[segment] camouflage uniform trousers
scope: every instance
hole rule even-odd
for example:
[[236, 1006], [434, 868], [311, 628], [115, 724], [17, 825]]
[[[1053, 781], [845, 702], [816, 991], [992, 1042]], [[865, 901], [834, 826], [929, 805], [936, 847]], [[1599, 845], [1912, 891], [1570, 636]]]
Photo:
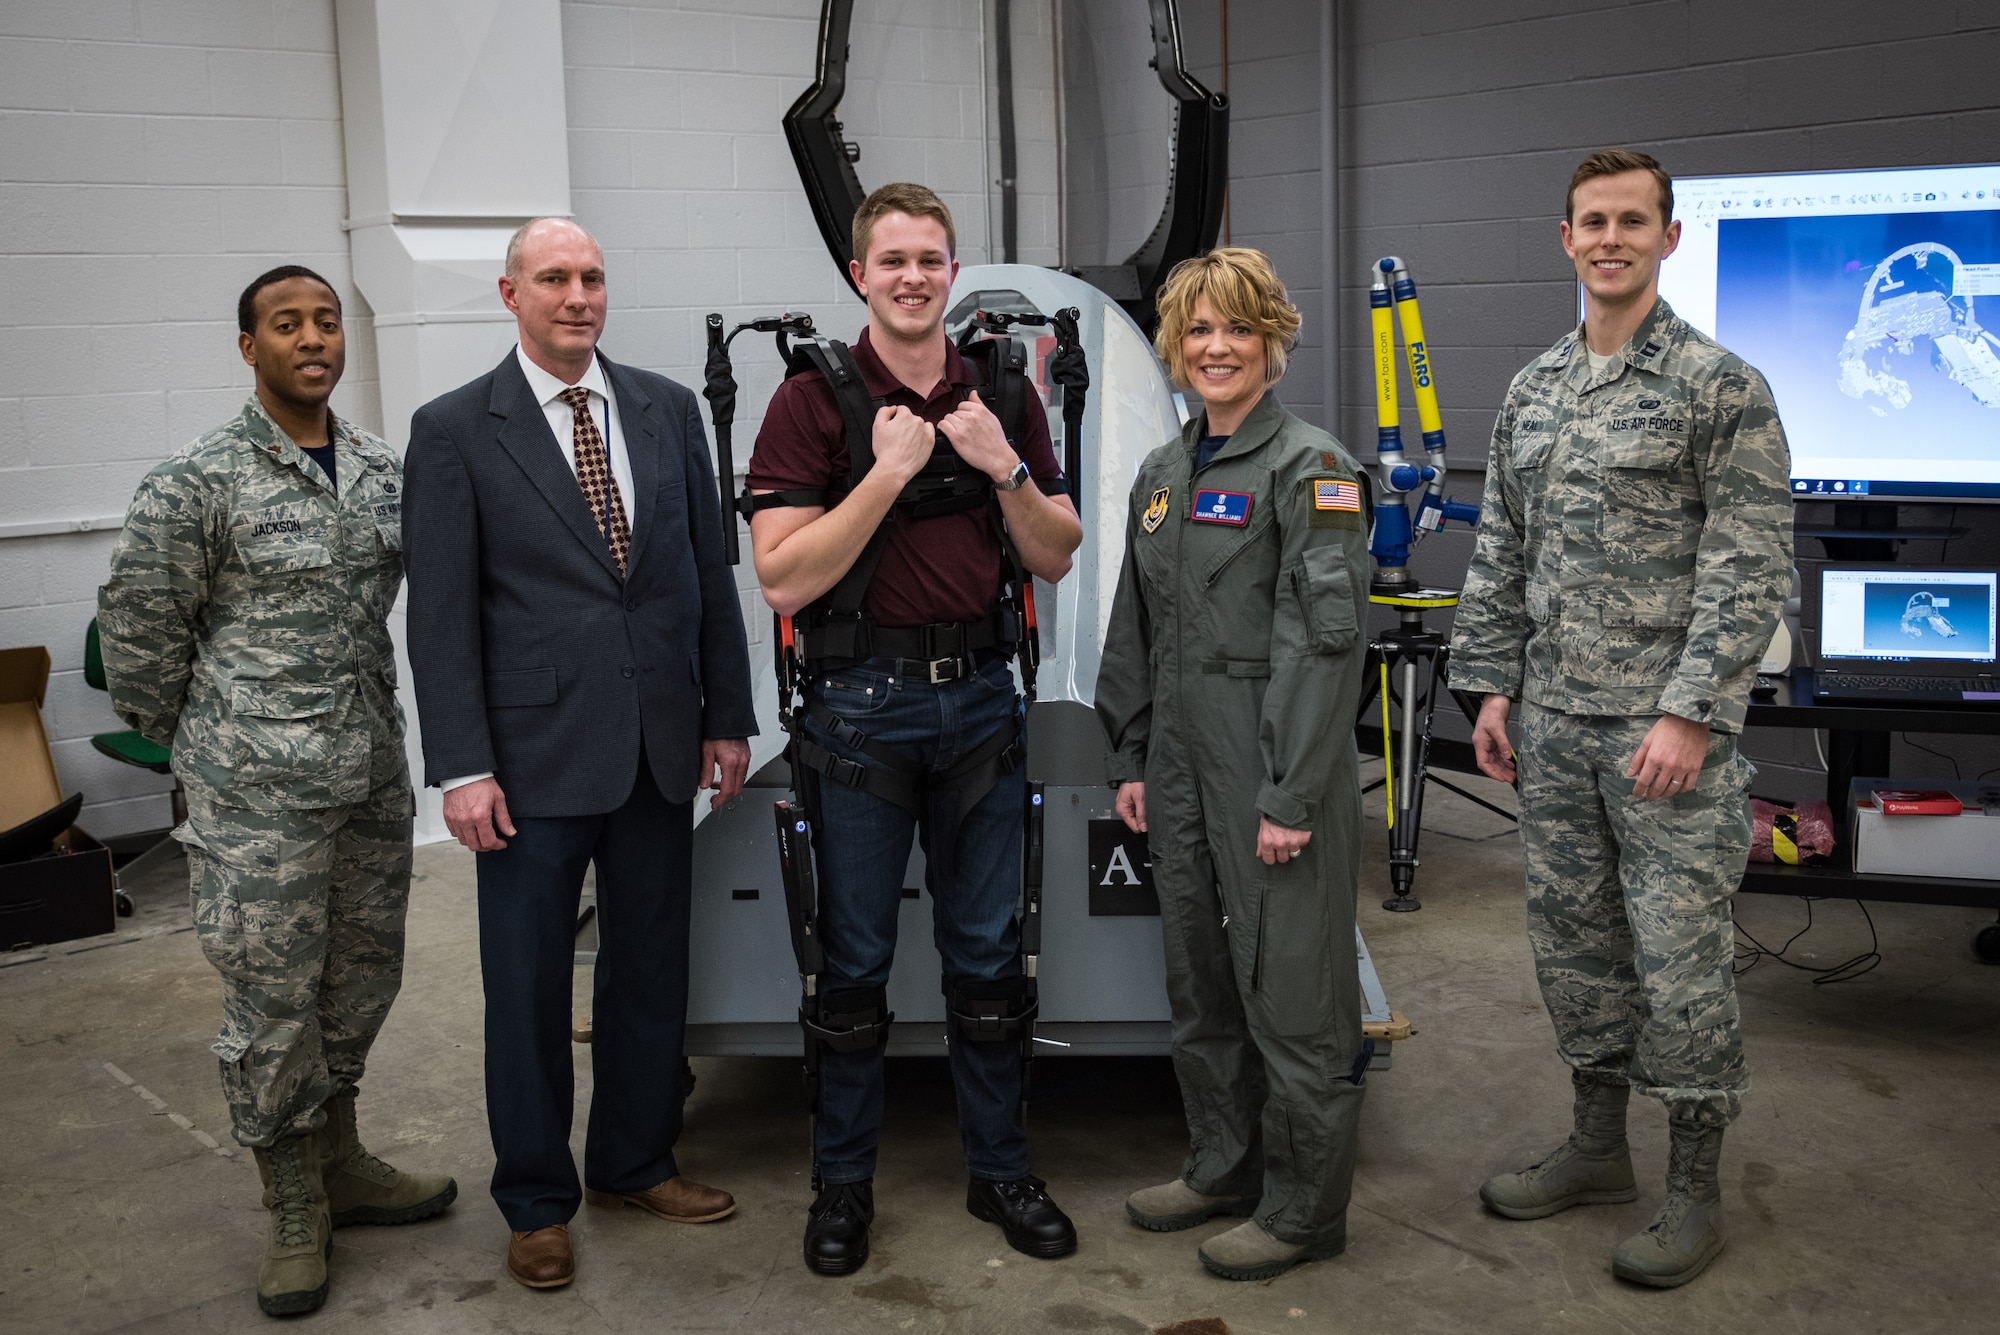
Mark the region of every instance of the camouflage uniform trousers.
[[1625, 771], [1655, 717], [1606, 717], [1565, 714], [1524, 702], [1519, 772], [1529, 931], [1539, 983], [1565, 1061], [1586, 1079], [1629, 1084], [1667, 1104], [1671, 1112], [1723, 1127], [1735, 1119], [1748, 1088], [1732, 971], [1732, 899], [1746, 864], [1751, 828], [1746, 794], [1753, 767], [1738, 754], [1733, 734], [1715, 731], [1693, 791], [1655, 802], [1635, 798]]
[[413, 794], [406, 780], [379, 787], [362, 803], [331, 808], [266, 812], [226, 806], [190, 795], [189, 820], [178, 833], [188, 849], [195, 929], [204, 954], [223, 977], [225, 1023], [214, 1045], [236, 1140], [247, 1146], [268, 1147], [289, 1132], [303, 1133], [324, 1124], [323, 1103], [360, 1081], [368, 1052], [400, 987], [412, 861]]

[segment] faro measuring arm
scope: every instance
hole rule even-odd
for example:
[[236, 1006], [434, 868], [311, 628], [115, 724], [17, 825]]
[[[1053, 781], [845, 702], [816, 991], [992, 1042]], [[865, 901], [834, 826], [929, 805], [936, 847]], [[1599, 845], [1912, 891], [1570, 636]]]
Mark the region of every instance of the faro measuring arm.
[[[1370, 301], [1378, 425], [1378, 462], [1382, 493], [1376, 499], [1369, 551], [1376, 565], [1372, 592], [1392, 595], [1414, 591], [1417, 583], [1407, 567], [1411, 550], [1423, 537], [1452, 519], [1476, 527], [1480, 507], [1446, 499], [1446, 444], [1415, 287], [1402, 258], [1392, 256], [1379, 259], [1372, 271]], [[1406, 460], [1401, 436], [1392, 321], [1392, 291], [1395, 316], [1400, 319], [1421, 430], [1426, 462], [1419, 466]], [[1419, 493], [1414, 518], [1405, 497]]]

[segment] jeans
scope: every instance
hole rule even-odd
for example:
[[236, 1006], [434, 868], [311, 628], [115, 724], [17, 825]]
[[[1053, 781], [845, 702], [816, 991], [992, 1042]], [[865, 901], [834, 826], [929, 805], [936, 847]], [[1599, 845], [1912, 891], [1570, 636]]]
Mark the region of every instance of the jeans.
[[[1025, 783], [1023, 769], [1017, 766], [960, 815], [967, 789], [932, 788], [922, 821], [883, 798], [820, 777], [815, 837], [825, 969], [819, 990], [885, 987], [890, 976], [912, 832], [921, 839], [946, 996], [955, 983], [1007, 980], [1020, 974], [1018, 904]], [[897, 675], [893, 661], [873, 660], [821, 673], [809, 682], [808, 692], [875, 742], [937, 771], [947, 768], [1006, 726], [1020, 709], [1008, 661], [995, 658], [966, 678], [938, 685]], [[1018, 1116], [1023, 1085], [1018, 1042], [968, 1041], [950, 1033], [949, 1055], [965, 1155], [971, 1176], [1005, 1182], [1029, 1173], [1025, 1131]], [[872, 1046], [857, 1052], [823, 1051], [815, 1152], [822, 1181], [830, 1186], [873, 1178], [883, 1115], [883, 1050]], [[879, 763], [841, 744], [808, 720], [814, 742], [865, 767]]]

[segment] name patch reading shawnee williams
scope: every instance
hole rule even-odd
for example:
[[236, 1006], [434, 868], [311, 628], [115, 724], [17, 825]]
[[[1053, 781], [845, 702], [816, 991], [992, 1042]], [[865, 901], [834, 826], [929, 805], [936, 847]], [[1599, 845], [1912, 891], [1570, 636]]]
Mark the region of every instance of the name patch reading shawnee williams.
[[1251, 494], [1217, 490], [1202, 490], [1197, 492], [1190, 517], [1193, 521], [1221, 524], [1240, 527], [1247, 524], [1252, 500]]

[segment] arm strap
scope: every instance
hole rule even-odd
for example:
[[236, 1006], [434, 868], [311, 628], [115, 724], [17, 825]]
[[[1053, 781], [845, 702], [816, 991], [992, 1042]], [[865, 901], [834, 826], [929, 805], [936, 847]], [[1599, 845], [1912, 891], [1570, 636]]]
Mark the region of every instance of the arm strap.
[[829, 502], [828, 492], [822, 489], [802, 489], [778, 490], [756, 495], [747, 485], [738, 501], [738, 509], [747, 519], [762, 510], [783, 507], [827, 507]]

